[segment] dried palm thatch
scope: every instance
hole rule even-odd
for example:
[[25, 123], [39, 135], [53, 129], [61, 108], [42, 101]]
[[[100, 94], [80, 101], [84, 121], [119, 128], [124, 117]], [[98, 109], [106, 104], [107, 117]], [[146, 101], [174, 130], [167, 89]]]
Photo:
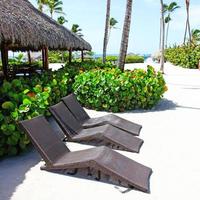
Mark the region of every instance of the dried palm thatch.
[[30, 50], [34, 50], [36, 51], [41, 49], [45, 46], [52, 50], [91, 50], [90, 44], [70, 31], [66, 28], [60, 25], [55, 21], [46, 15], [37, 10], [28, 0], [0, 0], [0, 45], [5, 44], [11, 50], [23, 50], [21, 51]]

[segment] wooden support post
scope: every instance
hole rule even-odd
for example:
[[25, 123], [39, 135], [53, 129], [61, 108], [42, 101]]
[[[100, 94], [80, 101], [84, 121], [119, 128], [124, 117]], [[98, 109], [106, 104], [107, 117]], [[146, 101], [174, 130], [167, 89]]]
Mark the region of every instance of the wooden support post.
[[69, 63], [73, 62], [72, 61], [72, 49], [70, 49], [69, 52]]
[[83, 63], [84, 59], [84, 51], [82, 49], [81, 54], [81, 60]]
[[1, 57], [2, 61], [3, 73], [6, 79], [8, 78], [8, 48], [4, 45], [6, 44], [2, 44], [1, 49]]
[[32, 63], [31, 54], [29, 50], [28, 53], [27, 51], [29, 65], [33, 64]]
[[46, 47], [45, 46], [42, 50], [42, 56], [43, 64], [43, 68], [44, 70], [48, 70], [49, 68], [48, 55], [48, 48]]

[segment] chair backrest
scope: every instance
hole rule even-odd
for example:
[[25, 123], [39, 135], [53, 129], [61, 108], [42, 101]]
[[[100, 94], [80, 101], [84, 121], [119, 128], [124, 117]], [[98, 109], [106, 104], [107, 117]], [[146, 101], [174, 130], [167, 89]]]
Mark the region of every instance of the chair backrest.
[[80, 104], [76, 98], [76, 97], [73, 93], [67, 96], [62, 98], [62, 100], [71, 112], [79, 122], [83, 123], [86, 120], [91, 118], [89, 116]]
[[31, 141], [40, 154], [42, 158], [43, 158], [47, 165], [51, 165], [56, 162], [57, 159], [70, 151], [66, 146], [58, 137], [54, 131], [51, 127], [48, 121], [43, 116], [39, 116], [32, 119], [19, 122], [19, 126], [29, 137]]
[[61, 128], [68, 137], [72, 137], [78, 133], [78, 130], [82, 129], [82, 127], [80, 123], [78, 121], [73, 115], [65, 104], [62, 101], [57, 104], [53, 106], [50, 107], [49, 110], [57, 122], [60, 126]]

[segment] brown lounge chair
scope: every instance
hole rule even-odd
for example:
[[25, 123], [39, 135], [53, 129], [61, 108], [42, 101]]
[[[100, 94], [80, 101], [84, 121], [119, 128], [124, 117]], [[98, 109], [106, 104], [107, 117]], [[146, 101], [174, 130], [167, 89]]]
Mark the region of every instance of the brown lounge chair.
[[64, 170], [69, 171], [73, 170], [74, 174], [70, 173], [69, 174], [73, 175], [77, 173], [78, 169], [85, 169], [89, 176], [97, 174], [99, 175], [96, 177], [97, 181], [101, 179], [102, 175], [108, 176], [114, 180], [118, 180], [118, 184], [127, 187], [131, 187], [145, 192], [149, 192], [149, 179], [152, 172], [151, 169], [136, 162], [114, 151], [107, 147], [103, 146], [80, 151], [71, 152], [61, 140], [57, 136], [46, 119], [42, 116], [40, 116], [29, 120], [21, 121], [19, 124], [20, 128], [27, 133], [31, 140], [33, 144], [38, 151], [45, 162], [45, 166], [41, 167], [41, 169], [51, 171], [57, 171]]
[[63, 102], [62, 102], [50, 107], [49, 110], [57, 122], [60, 126], [64, 133], [67, 137], [68, 141], [94, 145], [99, 146], [103, 145], [108, 146], [114, 149], [124, 150], [138, 153], [142, 144], [143, 144], [143, 140], [140, 139], [128, 133], [109, 124], [91, 128], [83, 129], [79, 122], [77, 120]]
[[95, 118], [90, 118], [89, 116], [82, 107], [77, 100], [75, 95], [73, 94], [71, 94], [63, 98], [62, 99], [62, 100], [71, 112], [84, 128], [95, 127], [100, 125], [111, 124], [111, 125], [126, 131], [130, 133], [131, 134], [138, 136], [140, 133], [142, 126], [140, 125], [127, 120], [112, 114], [109, 114], [101, 117]]

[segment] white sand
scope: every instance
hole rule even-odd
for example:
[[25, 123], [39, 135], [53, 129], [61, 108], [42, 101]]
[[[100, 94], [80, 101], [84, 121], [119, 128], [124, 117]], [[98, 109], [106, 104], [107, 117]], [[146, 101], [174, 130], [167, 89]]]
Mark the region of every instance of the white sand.
[[[47, 172], [39, 169], [43, 162], [40, 162], [38, 154], [34, 151], [25, 154], [15, 158], [5, 160], [0, 162], [0, 200], [5, 200], [9, 199], [16, 200], [63, 200], [67, 199], [86, 200], [100, 200], [104, 199], [127, 200], [177, 200], [200, 199], [200, 130], [199, 119], [200, 109], [200, 70], [190, 70], [174, 67], [170, 64], [166, 64], [165, 77], [169, 89], [164, 98], [152, 111], [135, 111], [119, 114], [118, 115], [135, 122], [142, 124], [143, 126], [140, 137], [145, 141], [139, 154], [124, 152], [119, 152], [125, 155], [152, 168], [153, 172], [150, 180], [151, 192], [149, 195], [142, 192], [133, 190], [121, 193], [127, 189], [118, 187], [114, 185], [85, 179], [75, 178], [70, 176]], [[80, 145], [72, 143], [67, 144], [72, 151], [89, 148], [89, 146]], [[88, 110], [89, 114], [93, 117], [104, 115], [106, 112], [99, 112]], [[133, 65], [127, 65], [128, 68], [133, 68]], [[134, 67], [138, 67], [137, 63]], [[154, 66], [159, 67], [155, 63]]]

